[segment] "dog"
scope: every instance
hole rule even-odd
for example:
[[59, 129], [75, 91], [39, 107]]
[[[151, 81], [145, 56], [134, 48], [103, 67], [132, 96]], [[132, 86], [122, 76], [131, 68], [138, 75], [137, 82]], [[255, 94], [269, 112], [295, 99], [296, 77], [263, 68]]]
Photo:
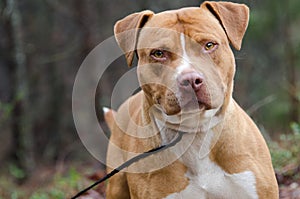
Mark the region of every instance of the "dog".
[[262, 135], [254, 123], [250, 118], [235, 101], [232, 96], [235, 68], [235, 59], [230, 45], [237, 50], [241, 48], [242, 40], [248, 25], [249, 15], [249, 9], [246, 5], [228, 2], [212, 2], [206, 1], [199, 6], [161, 12], [156, 14], [148, 10], [132, 14], [118, 21], [115, 25], [114, 30], [117, 43], [124, 52], [128, 66], [132, 65], [135, 53], [138, 58], [137, 73], [140, 85], [141, 91], [131, 97], [122, 104], [117, 112], [110, 109], [104, 108], [105, 119], [111, 131], [110, 142], [107, 155], [107, 171], [109, 172], [127, 160], [141, 153], [171, 142], [178, 136], [178, 131], [183, 132], [182, 140], [172, 147], [139, 161], [111, 178], [108, 183], [106, 193], [108, 199], [158, 199], [162, 198], [173, 199], [177, 198], [200, 199], [212, 198], [237, 199], [251, 198], [270, 199], [278, 198], [278, 187], [271, 161], [270, 154]]

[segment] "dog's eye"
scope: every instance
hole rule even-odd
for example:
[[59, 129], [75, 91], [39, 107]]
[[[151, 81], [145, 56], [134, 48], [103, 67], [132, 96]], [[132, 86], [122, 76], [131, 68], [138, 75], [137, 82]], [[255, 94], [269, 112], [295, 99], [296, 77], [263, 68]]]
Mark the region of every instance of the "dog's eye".
[[217, 45], [216, 43], [212, 42], [207, 42], [205, 45], [205, 49], [206, 51], [210, 51], [214, 49]]
[[153, 50], [151, 53], [151, 57], [156, 60], [161, 61], [162, 61], [166, 60], [166, 56], [164, 51], [160, 50]]
[[157, 58], [161, 58], [165, 55], [164, 54], [162, 51], [158, 50], [155, 50], [157, 51], [154, 51], [153, 55]]

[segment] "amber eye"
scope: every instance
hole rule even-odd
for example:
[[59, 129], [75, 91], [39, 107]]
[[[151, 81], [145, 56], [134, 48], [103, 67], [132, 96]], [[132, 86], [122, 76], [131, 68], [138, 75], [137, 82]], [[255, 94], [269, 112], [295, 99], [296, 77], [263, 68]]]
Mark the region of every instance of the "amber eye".
[[213, 49], [216, 45], [216, 43], [212, 42], [207, 42], [205, 45], [205, 50], [208, 51]]
[[151, 52], [151, 56], [155, 59], [161, 61], [165, 59], [166, 59], [165, 53], [161, 50], [155, 50]]

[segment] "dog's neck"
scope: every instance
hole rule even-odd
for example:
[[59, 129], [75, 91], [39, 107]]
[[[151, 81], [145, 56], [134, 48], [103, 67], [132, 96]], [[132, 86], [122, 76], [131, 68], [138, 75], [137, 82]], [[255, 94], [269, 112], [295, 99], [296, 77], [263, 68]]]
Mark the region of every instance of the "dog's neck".
[[224, 115], [215, 115], [218, 111], [217, 109], [213, 110], [209, 110], [204, 112], [198, 113], [194, 112], [192, 118], [187, 117], [180, 115], [183, 121], [181, 124], [180, 116], [166, 116], [157, 109], [153, 109], [151, 113], [153, 114], [152, 119], [161, 137], [161, 144], [167, 144], [171, 142], [178, 135], [177, 133], [179, 130], [187, 133], [183, 135], [182, 141], [172, 148], [171, 153], [178, 157], [184, 164], [187, 167], [190, 174], [195, 174], [199, 171], [198, 167], [199, 168], [203, 162], [210, 162], [209, 158], [209, 154], [211, 150], [215, 145], [218, 139], [221, 134], [223, 129]]

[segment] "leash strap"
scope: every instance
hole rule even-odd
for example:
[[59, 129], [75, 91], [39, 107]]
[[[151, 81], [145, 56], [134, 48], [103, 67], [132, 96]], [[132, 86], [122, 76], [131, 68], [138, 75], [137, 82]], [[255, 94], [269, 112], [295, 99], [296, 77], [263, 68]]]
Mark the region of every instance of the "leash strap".
[[167, 144], [150, 150], [134, 157], [125, 162], [121, 165], [109, 173], [105, 176], [94, 183], [88, 187], [79, 192], [74, 196], [70, 199], [75, 199], [94, 187], [99, 184], [110, 178], [122, 170], [134, 163], [149, 156], [159, 152], [163, 150], [165, 150], [175, 145], [181, 140], [184, 133], [184, 132], [179, 131], [178, 134], [178, 135], [174, 140]]

